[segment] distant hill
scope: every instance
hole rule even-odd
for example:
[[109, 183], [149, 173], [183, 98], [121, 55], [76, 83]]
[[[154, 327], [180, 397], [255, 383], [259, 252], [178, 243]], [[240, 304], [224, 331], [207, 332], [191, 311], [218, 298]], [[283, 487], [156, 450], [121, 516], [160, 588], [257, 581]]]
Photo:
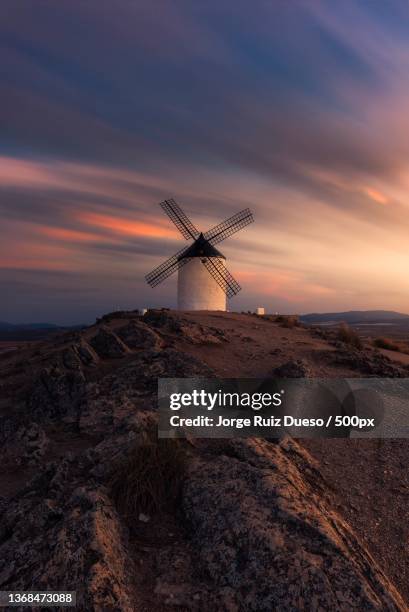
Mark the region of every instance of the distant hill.
[[13, 324], [6, 322], [0, 321], [0, 331], [5, 331], [28, 330], [41, 330], [58, 329], [62, 327], [54, 324], [44, 323], [18, 324]]
[[301, 315], [300, 320], [305, 323], [312, 324], [327, 323], [325, 324], [344, 322], [351, 324], [368, 323], [396, 323], [409, 322], [409, 315], [393, 311], [377, 310], [370, 310], [366, 311], [354, 311], [326, 313], [314, 313]]
[[0, 341], [25, 341], [42, 340], [57, 332], [73, 329], [81, 329], [84, 325], [72, 326], [60, 326], [49, 323], [38, 323], [16, 324], [0, 321]]

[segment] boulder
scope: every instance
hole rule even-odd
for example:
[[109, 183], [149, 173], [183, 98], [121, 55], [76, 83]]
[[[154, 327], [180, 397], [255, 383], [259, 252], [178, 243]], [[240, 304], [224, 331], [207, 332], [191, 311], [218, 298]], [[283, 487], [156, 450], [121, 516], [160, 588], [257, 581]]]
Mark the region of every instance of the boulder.
[[386, 356], [375, 350], [360, 350], [350, 347], [347, 349], [340, 349], [334, 355], [334, 364], [357, 370], [366, 375], [379, 377], [392, 378], [403, 378], [408, 376], [408, 371], [404, 368], [395, 364]]
[[120, 358], [129, 353], [129, 349], [118, 336], [118, 335], [106, 326], [99, 326], [98, 332], [91, 338], [90, 343], [93, 349], [95, 350], [99, 357], [108, 359], [115, 358]]
[[99, 363], [99, 358], [97, 354], [87, 342], [82, 338], [79, 344], [75, 345], [74, 349], [78, 356], [82, 364], [86, 366], [95, 366]]
[[231, 440], [224, 454], [209, 461], [198, 458], [193, 462], [185, 484], [183, 505], [189, 527], [197, 547], [199, 574], [209, 576], [213, 583], [213, 601], [206, 602], [209, 609], [263, 612], [267, 610], [336, 610], [342, 612], [369, 610], [378, 611], [407, 610], [403, 600], [343, 519], [330, 508], [325, 492], [325, 485], [312, 458], [293, 441], [286, 439], [278, 445], [255, 439]]
[[63, 366], [64, 367], [70, 370], [80, 370], [82, 366], [91, 367], [95, 367], [99, 362], [99, 358], [97, 354], [87, 342], [84, 338], [80, 338], [79, 341], [72, 344], [64, 349], [62, 353], [62, 357], [61, 361]]
[[28, 397], [27, 402], [29, 413], [31, 417], [35, 417], [40, 421], [45, 419], [66, 418], [71, 421], [76, 421], [81, 403], [85, 401], [86, 382], [83, 372], [79, 370], [73, 370], [65, 371], [55, 366], [51, 366], [44, 369], [34, 381], [32, 386], [32, 390]]
[[130, 349], [148, 349], [159, 350], [163, 347], [164, 342], [159, 335], [146, 324], [144, 322], [137, 320], [131, 320], [127, 325], [120, 327], [117, 331], [118, 336]]
[[70, 370], [75, 370], [81, 368], [81, 361], [76, 350], [75, 345], [72, 345], [62, 351], [62, 366]]
[[15, 590], [71, 590], [77, 592], [77, 610], [132, 612], [135, 608], [135, 598], [132, 593], [132, 583], [131, 574], [133, 566], [126, 545], [126, 536], [116, 512], [107, 496], [102, 490], [96, 491], [89, 487], [78, 487], [67, 495], [63, 486], [60, 490], [51, 487], [53, 472], [52, 468], [43, 478], [43, 495], [31, 495], [9, 505], [2, 515], [0, 534], [0, 587]]
[[301, 360], [291, 360], [277, 367], [273, 371], [273, 377], [280, 378], [306, 378], [311, 377], [312, 373], [307, 364]]
[[149, 310], [143, 319], [147, 323], [155, 328], [160, 329], [168, 333], [174, 334], [191, 344], [203, 345], [207, 344], [218, 345], [228, 341], [228, 339], [224, 331], [213, 327], [205, 326], [193, 321], [191, 321], [177, 313], [165, 310]]
[[49, 440], [43, 429], [36, 423], [33, 422], [28, 425], [20, 427], [16, 435], [16, 446], [19, 445], [15, 450], [15, 460], [17, 465], [22, 465], [27, 464], [32, 466], [39, 464], [46, 452], [49, 444]]
[[149, 325], [155, 328], [162, 328], [171, 331], [175, 328], [175, 322], [177, 321], [178, 315], [176, 313], [172, 313], [167, 309], [149, 309], [143, 317], [143, 321]]

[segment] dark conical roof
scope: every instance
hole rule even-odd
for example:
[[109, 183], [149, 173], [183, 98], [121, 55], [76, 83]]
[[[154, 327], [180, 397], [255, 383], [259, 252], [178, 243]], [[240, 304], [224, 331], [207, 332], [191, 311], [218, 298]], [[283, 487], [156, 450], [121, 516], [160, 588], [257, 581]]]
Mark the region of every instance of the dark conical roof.
[[208, 242], [201, 233], [194, 243], [189, 247], [187, 251], [182, 254], [178, 259], [190, 258], [195, 257], [216, 257], [226, 259], [224, 255]]

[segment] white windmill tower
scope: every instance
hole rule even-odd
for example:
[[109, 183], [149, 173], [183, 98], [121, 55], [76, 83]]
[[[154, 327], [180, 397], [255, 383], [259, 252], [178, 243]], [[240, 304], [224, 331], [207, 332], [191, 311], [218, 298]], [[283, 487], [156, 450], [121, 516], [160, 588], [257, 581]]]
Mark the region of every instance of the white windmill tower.
[[225, 256], [219, 251], [214, 246], [254, 221], [251, 211], [246, 209], [236, 214], [205, 233], [200, 233], [173, 199], [159, 203], [163, 209], [179, 230], [185, 239], [194, 239], [193, 243], [178, 252], [172, 257], [163, 263], [146, 276], [147, 283], [153, 287], [160, 283], [174, 272], [178, 270], [178, 310], [226, 310], [226, 297], [230, 298], [237, 294], [241, 288], [226, 268], [225, 263]]

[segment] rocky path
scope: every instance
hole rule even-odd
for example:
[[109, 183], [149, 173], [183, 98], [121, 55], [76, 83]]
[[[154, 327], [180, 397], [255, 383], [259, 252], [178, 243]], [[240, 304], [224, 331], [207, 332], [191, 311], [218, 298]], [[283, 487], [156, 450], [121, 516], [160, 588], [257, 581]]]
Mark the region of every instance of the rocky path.
[[[0, 358], [0, 428], [1, 448], [0, 589], [77, 589], [80, 610], [160, 611], [165, 610], [407, 610], [403, 580], [407, 573], [391, 570], [393, 562], [407, 568], [407, 557], [397, 541], [405, 541], [408, 533], [393, 526], [407, 493], [405, 488], [394, 493], [399, 499], [386, 525], [387, 505], [378, 504], [377, 510], [385, 519], [380, 529], [364, 534], [365, 512], [358, 518], [348, 504], [359, 499], [352, 494], [353, 464], [361, 450], [361, 462], [370, 465], [372, 449], [355, 441], [348, 451], [328, 441], [309, 446], [311, 454], [290, 438], [276, 444], [258, 440], [194, 441], [168, 448], [150, 436], [156, 421], [156, 378], [163, 376], [263, 376], [283, 367], [289, 376], [357, 376], [368, 370], [400, 376], [405, 373], [387, 359], [366, 351], [352, 352], [346, 347], [337, 347], [301, 328], [286, 329], [271, 321], [247, 315], [201, 313], [194, 315], [152, 311], [142, 320], [134, 313], [115, 313], [105, 317], [94, 326]], [[356, 483], [368, 513], [377, 491], [364, 480], [365, 471]], [[399, 461], [405, 461], [406, 447], [388, 449], [394, 465], [394, 487], [399, 476]], [[387, 478], [382, 479], [383, 493], [389, 493]], [[341, 453], [350, 469], [340, 469]], [[385, 534], [389, 554], [381, 544]]]

